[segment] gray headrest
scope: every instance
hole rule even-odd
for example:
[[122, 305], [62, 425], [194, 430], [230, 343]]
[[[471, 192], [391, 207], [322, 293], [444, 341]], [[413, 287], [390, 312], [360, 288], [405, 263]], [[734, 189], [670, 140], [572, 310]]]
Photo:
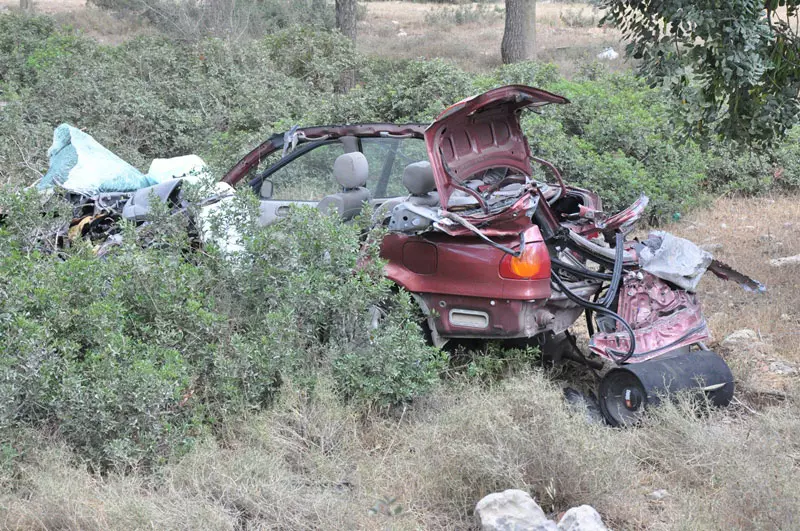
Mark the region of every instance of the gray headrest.
[[411, 194], [418, 196], [424, 195], [434, 190], [436, 186], [432, 169], [429, 161], [421, 161], [409, 165], [405, 167], [402, 179], [404, 185]]
[[362, 187], [366, 184], [368, 177], [368, 163], [366, 157], [360, 152], [353, 152], [340, 155], [335, 161], [333, 170], [336, 181], [346, 189]]

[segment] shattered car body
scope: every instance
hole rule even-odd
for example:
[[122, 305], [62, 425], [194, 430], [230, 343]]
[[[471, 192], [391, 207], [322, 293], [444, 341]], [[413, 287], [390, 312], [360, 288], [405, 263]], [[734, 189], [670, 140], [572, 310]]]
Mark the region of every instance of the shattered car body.
[[[222, 180], [231, 186], [245, 180], [261, 198], [262, 223], [273, 223], [293, 203], [312, 205], [329, 212], [332, 204], [345, 221], [366, 202], [374, 207], [373, 221], [388, 228], [380, 253], [387, 260], [386, 275], [418, 302], [434, 345], [465, 339], [520, 340], [537, 344], [552, 359], [568, 358], [594, 369], [611, 366], [600, 382], [599, 401], [606, 418], [613, 426], [633, 422], [647, 404], [657, 403], [662, 395], [686, 388], [704, 392], [714, 404], [725, 405], [732, 399], [734, 380], [724, 360], [704, 345], [710, 334], [694, 288], [706, 269], [756, 291], [763, 289], [758, 283], [718, 262], [689, 241], [656, 232], [643, 242], [627, 239], [649, 202], [644, 194], [624, 211], [608, 216], [597, 193], [566, 185], [554, 165], [533, 155], [520, 125], [520, 112], [546, 105], [570, 103], [566, 98], [530, 87], [508, 85], [459, 102], [442, 112], [432, 124], [368, 124], [297, 129], [273, 137], [244, 157]], [[334, 185], [327, 196], [298, 198], [275, 193], [282, 177], [309, 178], [310, 165], [303, 162], [324, 146], [335, 146], [330, 165], [317, 167], [319, 178]], [[579, 352], [568, 330], [584, 313], [590, 335], [589, 354]], [[552, 184], [536, 178], [537, 168], [552, 175]], [[401, 144], [415, 140], [417, 148], [404, 152]], [[299, 163], [299, 171], [286, 171]]]

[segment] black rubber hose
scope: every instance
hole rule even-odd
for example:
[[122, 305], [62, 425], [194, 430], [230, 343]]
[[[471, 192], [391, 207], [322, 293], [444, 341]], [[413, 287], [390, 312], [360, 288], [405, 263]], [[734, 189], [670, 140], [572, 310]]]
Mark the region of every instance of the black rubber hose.
[[630, 359], [635, 351], [636, 345], [636, 341], [634, 332], [630, 325], [620, 316], [615, 312], [602, 305], [593, 303], [581, 297], [573, 292], [566, 286], [561, 278], [555, 272], [551, 272], [551, 278], [563, 294], [569, 299], [582, 307], [590, 309], [595, 312], [607, 315], [618, 321], [626, 331], [630, 338], [630, 342], [628, 350], [624, 353], [609, 349], [608, 350], [615, 362], [619, 364], [624, 363]]
[[554, 258], [551, 259], [551, 264], [554, 268], [566, 271], [576, 276], [592, 279], [603, 280], [613, 280], [613, 275], [596, 271], [593, 271], [577, 267]]
[[604, 298], [600, 303], [603, 307], [610, 308], [613, 303], [618, 291], [622, 275], [623, 269], [624, 245], [624, 235], [621, 233], [616, 233], [616, 248], [615, 261], [612, 276], [611, 284]]

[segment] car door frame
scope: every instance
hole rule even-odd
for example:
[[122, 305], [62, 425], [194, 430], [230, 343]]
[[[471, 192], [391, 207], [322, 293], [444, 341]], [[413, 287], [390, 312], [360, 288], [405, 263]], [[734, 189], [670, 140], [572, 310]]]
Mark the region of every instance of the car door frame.
[[[317, 201], [263, 199], [260, 195], [260, 188], [264, 180], [277, 171], [290, 164], [298, 158], [321, 146], [338, 141], [342, 142], [345, 152], [354, 150], [342, 140], [347, 137], [354, 137], [358, 142], [356, 149], [361, 150], [361, 138], [393, 138], [398, 139], [411, 138], [424, 139], [424, 132], [427, 126], [423, 124], [405, 124], [370, 123], [334, 126], [323, 126], [303, 128], [294, 128], [287, 132], [275, 134], [246, 155], [232, 168], [227, 172], [221, 181], [235, 187], [265, 159], [280, 149], [285, 152], [280, 159], [250, 179], [248, 186], [258, 195], [261, 204], [259, 222], [263, 225], [269, 224], [286, 215], [291, 205], [299, 205], [316, 206]], [[379, 198], [372, 203], [379, 204], [387, 198]]]

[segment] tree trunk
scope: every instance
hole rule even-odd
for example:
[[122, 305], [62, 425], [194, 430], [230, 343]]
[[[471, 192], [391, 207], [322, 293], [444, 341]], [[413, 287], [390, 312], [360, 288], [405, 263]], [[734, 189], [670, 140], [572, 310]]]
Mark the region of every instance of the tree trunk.
[[536, 10], [535, 0], [505, 0], [506, 12], [504, 35], [501, 46], [502, 63], [506, 64], [535, 59], [536, 55], [535, 46], [535, 37], [536, 31], [535, 22]]
[[357, 0], [335, 0], [336, 20], [336, 27], [342, 34], [349, 38], [355, 43], [357, 30], [356, 26], [357, 18]]
[[20, 9], [25, 10], [31, 10], [33, 6], [32, 4], [33, 4], [32, 0], [20, 0]]
[[[345, 36], [352, 40], [355, 46], [357, 31], [357, 0], [335, 0], [336, 22], [337, 29]], [[338, 92], [345, 93], [349, 91], [355, 84], [355, 70], [350, 70], [342, 73], [336, 88]]]

